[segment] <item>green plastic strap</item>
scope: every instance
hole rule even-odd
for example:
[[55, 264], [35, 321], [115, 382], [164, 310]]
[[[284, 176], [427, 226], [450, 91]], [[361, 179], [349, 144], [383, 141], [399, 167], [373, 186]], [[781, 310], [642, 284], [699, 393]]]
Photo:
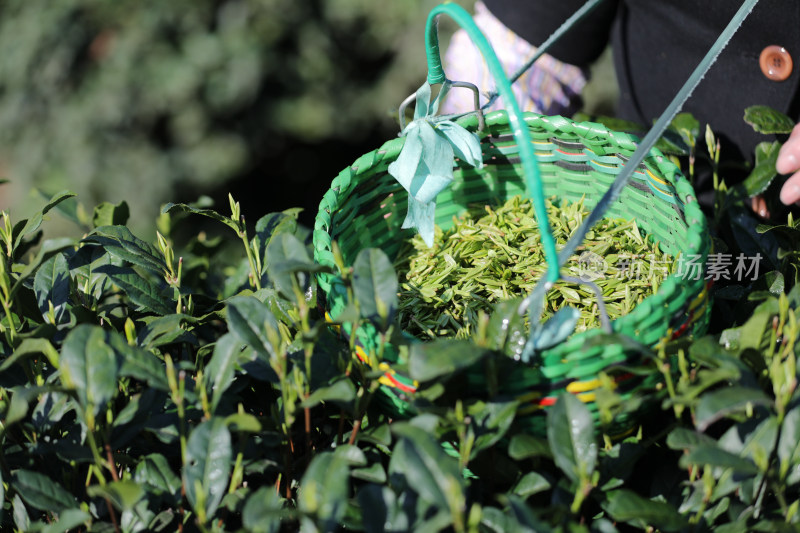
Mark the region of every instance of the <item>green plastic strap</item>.
[[[572, 255], [587, 233], [603, 216], [610, 205], [616, 201], [636, 170], [661, 136], [727, 44], [759, 0], [746, 0], [742, 5], [692, 74], [649, 132], [640, 143], [611, 186], [559, 254], [559, 267], [565, 263]], [[540, 280], [534, 290], [521, 304], [520, 312], [531, 306], [537, 322], [541, 311], [541, 302], [549, 284]]]
[[[588, 0], [583, 6], [574, 13], [538, 47], [536, 53], [510, 77], [510, 82], [513, 84], [543, 55], [548, 52], [550, 47], [556, 42], [576, 24], [595, 9], [599, 5], [606, 0]], [[497, 90], [488, 94], [488, 102], [481, 107], [487, 110], [495, 101], [499, 95]]]
[[450, 3], [437, 6], [429, 13], [426, 26], [426, 48], [428, 64], [428, 76], [427, 80], [429, 84], [442, 84], [447, 81], [440, 57], [436, 20], [441, 13], [450, 16], [458, 25], [464, 29], [482, 54], [506, 105], [509, 117], [509, 126], [518, 146], [528, 193], [532, 200], [538, 224], [541, 229], [541, 239], [548, 268], [545, 279], [552, 284], [559, 279], [559, 264], [555, 243], [549, 223], [545, 204], [540, 172], [537, 164], [529, 131], [512, 91], [509, 81], [493, 49], [468, 12], [456, 4]]

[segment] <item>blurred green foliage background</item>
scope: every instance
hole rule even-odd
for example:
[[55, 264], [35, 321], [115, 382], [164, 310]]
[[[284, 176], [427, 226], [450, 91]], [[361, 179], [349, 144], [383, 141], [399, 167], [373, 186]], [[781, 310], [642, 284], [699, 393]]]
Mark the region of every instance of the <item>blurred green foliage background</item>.
[[[433, 0], [403, 0], [395, 2], [352, 0], [2, 0], [0, 10], [0, 172], [11, 183], [0, 186], [0, 209], [10, 209], [16, 221], [41, 202], [34, 189], [50, 193], [65, 188], [75, 191], [88, 210], [100, 201], [129, 202], [132, 226], [152, 231], [152, 218], [166, 201], [192, 201], [204, 194], [223, 202], [230, 189], [242, 203], [244, 212], [258, 214], [295, 206], [306, 207], [305, 220], [312, 221], [316, 206], [335, 174], [362, 154], [398, 133], [392, 110], [425, 79], [423, 31], [426, 14], [437, 2]], [[470, 9], [471, 0], [459, 3]]]

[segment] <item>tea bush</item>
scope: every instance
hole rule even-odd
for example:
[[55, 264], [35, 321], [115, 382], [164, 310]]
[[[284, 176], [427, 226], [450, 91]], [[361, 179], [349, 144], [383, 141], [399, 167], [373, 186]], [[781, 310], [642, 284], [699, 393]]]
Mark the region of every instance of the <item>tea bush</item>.
[[[126, 205], [102, 203], [93, 212], [91, 229], [80, 239], [40, 240], [42, 221], [72, 195], [60, 192], [29, 220], [14, 220], [4, 212], [0, 226], [0, 468], [2, 500], [0, 529], [24, 531], [513, 531], [796, 531], [800, 522], [800, 393], [797, 387], [797, 341], [800, 330], [800, 291], [795, 284], [800, 225], [758, 226], [742, 205], [727, 212], [749, 231], [738, 240], [759, 250], [773, 269], [753, 283], [731, 283], [717, 292], [726, 327], [715, 335], [664, 346], [650, 355], [662, 377], [656, 410], [628, 435], [607, 435], [605, 422], [627, 408], [610, 387], [598, 395], [602, 423], [596, 428], [585, 405], [572, 395], [562, 396], [546, 415], [546, 433], [536, 436], [520, 429], [516, 416], [519, 400], [501, 394], [478, 399], [465, 392], [459, 374], [468, 364], [496, 362], [499, 384], [512, 376], [507, 357], [465, 340], [440, 340], [413, 351], [410, 373], [420, 381], [412, 419], [391, 418], [381, 407], [380, 376], [355, 363], [354, 346], [331, 330], [318, 304], [313, 275], [322, 269], [310, 259], [310, 232], [297, 223], [297, 210], [267, 214], [248, 230], [239, 204], [231, 198], [229, 214], [198, 205], [166, 205], [155, 241], [142, 240], [128, 229]], [[339, 318], [344, 321], [375, 320], [386, 336], [397, 336], [393, 320], [397, 282], [389, 260], [379, 250], [365, 250], [353, 268], [341, 272], [359, 303]], [[220, 225], [229, 238], [193, 231], [200, 216]]]

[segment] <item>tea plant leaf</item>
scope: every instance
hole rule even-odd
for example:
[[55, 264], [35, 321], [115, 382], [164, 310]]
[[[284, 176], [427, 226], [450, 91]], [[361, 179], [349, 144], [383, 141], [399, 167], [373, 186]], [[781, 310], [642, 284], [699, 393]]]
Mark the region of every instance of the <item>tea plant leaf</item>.
[[776, 416], [764, 416], [757, 420], [753, 417], [728, 429], [713, 446], [715, 445], [735, 455], [752, 461], [762, 472], [769, 468], [769, 457], [775, 449], [778, 441], [779, 424]]
[[92, 231], [83, 241], [101, 245], [105, 251], [114, 256], [146, 270], [155, 276], [160, 278], [167, 269], [162, 255], [156, 247], [138, 238], [126, 226], [101, 226]]
[[199, 516], [209, 519], [214, 515], [226, 491], [231, 471], [232, 450], [231, 437], [224, 420], [219, 418], [213, 418], [202, 423], [191, 432], [187, 443], [186, 454], [183, 471], [183, 481], [186, 492], [186, 496], [192, 507]]
[[280, 322], [289, 323], [296, 319], [291, 316], [296, 314], [297, 311], [292, 302], [280, 296], [278, 291], [272, 288], [264, 288], [254, 293], [252, 296], [266, 304]]
[[490, 317], [487, 333], [490, 348], [500, 350], [515, 359], [520, 358], [528, 338], [528, 329], [525, 323], [525, 317], [517, 311], [522, 300], [520, 297], [510, 300], [504, 300], [494, 305], [494, 309]]
[[7, 357], [0, 365], [0, 372], [4, 372], [15, 364], [31, 357], [43, 355], [47, 358], [54, 367], [58, 367], [59, 355], [57, 351], [48, 339], [41, 338], [25, 338], [14, 351], [11, 356]]
[[346, 509], [349, 490], [349, 467], [347, 461], [342, 457], [330, 452], [323, 452], [314, 457], [306, 470], [300, 483], [304, 488], [300, 493], [298, 499], [298, 509], [314, 518], [315, 523], [324, 531], [335, 529], [336, 524], [340, 521]]
[[311, 281], [311, 274], [323, 270], [322, 266], [315, 263], [309, 254], [305, 244], [291, 233], [281, 233], [270, 240], [266, 250], [267, 265], [266, 270], [276, 289], [293, 302], [296, 298], [293, 281], [296, 278], [298, 288], [301, 292], [305, 293]]
[[175, 306], [171, 298], [165, 299], [163, 291], [144, 277], [131, 268], [112, 265], [105, 265], [97, 268], [96, 272], [103, 273], [121, 290], [144, 312], [152, 312], [162, 315], [168, 315], [174, 312]]
[[106, 293], [107, 289], [111, 284], [107, 277], [94, 271], [98, 266], [111, 263], [118, 260], [105, 252], [101, 246], [82, 246], [69, 255], [68, 261], [70, 269], [70, 274], [74, 281], [76, 287], [84, 294], [98, 300]]
[[532, 495], [545, 491], [551, 488], [551, 483], [543, 476], [537, 472], [528, 472], [518, 481], [512, 490], [517, 495], [523, 498], [527, 498]]
[[687, 146], [691, 147], [695, 145], [700, 133], [700, 122], [690, 113], [685, 112], [676, 115], [671, 124], [670, 128], [676, 131], [687, 145]]
[[342, 459], [351, 467], [362, 467], [367, 465], [368, 461], [366, 455], [359, 447], [354, 445], [345, 444], [336, 447], [334, 453], [338, 458]]
[[607, 500], [603, 506], [606, 511], [613, 519], [635, 525], [641, 528], [656, 527], [664, 531], [680, 531], [686, 524], [685, 519], [668, 503], [644, 498], [632, 491], [625, 489], [619, 489], [607, 493]]
[[770, 143], [764, 142], [757, 145], [755, 153], [755, 164], [753, 170], [742, 183], [745, 189], [747, 196], [753, 196], [761, 194], [766, 190], [777, 175], [776, 163], [781, 145], [778, 141]]
[[749, 348], [756, 350], [760, 350], [766, 333], [771, 330], [772, 317], [778, 313], [777, 302], [773, 299], [769, 299], [758, 306], [753, 312], [745, 324], [740, 327], [739, 348], [743, 350]]
[[116, 204], [108, 202], [103, 202], [95, 207], [93, 213], [92, 223], [95, 228], [103, 226], [121, 226], [126, 224], [130, 215], [130, 211], [127, 203], [123, 200]]
[[679, 132], [673, 130], [673, 128], [668, 128], [662, 135], [655, 144], [655, 148], [659, 150], [665, 155], [684, 156], [688, 155], [690, 149], [683, 135]]
[[255, 533], [277, 533], [280, 528], [282, 512], [282, 505], [281, 500], [276, 491], [270, 487], [264, 486], [257, 490], [247, 498], [247, 500], [242, 511], [242, 523], [246, 530]]
[[675, 450], [692, 449], [700, 445], [709, 445], [715, 442], [712, 438], [686, 428], [679, 427], [673, 430], [668, 436], [666, 442], [669, 447]]
[[525, 433], [517, 433], [511, 437], [508, 452], [510, 457], [515, 460], [522, 460], [534, 457], [553, 457], [546, 439], [536, 437]]
[[162, 209], [162, 213], [169, 213], [173, 211], [177, 211], [205, 216], [222, 223], [231, 228], [238, 233], [239, 229], [237, 222], [228, 217], [223, 215], [212, 209], [200, 208], [196, 208], [186, 204], [180, 203], [167, 203]]
[[112, 331], [106, 331], [105, 335], [107, 344], [113, 348], [118, 357], [119, 371], [120, 376], [131, 377], [146, 382], [149, 386], [162, 391], [168, 391], [169, 387], [167, 381], [164, 363], [151, 352], [136, 346], [130, 346], [120, 334]]
[[39, 229], [44, 219], [44, 216], [52, 209], [60, 203], [69, 198], [76, 196], [74, 192], [62, 191], [52, 196], [45, 206], [31, 218], [23, 221], [16, 225], [13, 230], [13, 249], [16, 249], [20, 244], [22, 239]]
[[277, 356], [279, 343], [278, 324], [273, 314], [265, 304], [253, 297], [247, 296], [235, 297], [228, 301], [227, 310], [227, 321], [229, 329], [241, 342], [250, 346], [255, 352], [268, 360]]
[[554, 460], [557, 466], [574, 482], [586, 479], [591, 475], [595, 468], [598, 455], [597, 444], [594, 437], [594, 425], [590, 411], [578, 398], [571, 394], [563, 393], [558, 398], [556, 403], [547, 414], [547, 434]]
[[761, 105], [755, 105], [745, 109], [744, 116], [744, 121], [750, 125], [757, 132], [767, 134], [786, 134], [791, 133], [794, 126], [794, 121], [785, 114], [767, 106]]
[[272, 362], [265, 356], [260, 354], [255, 350], [245, 345], [239, 356], [238, 363], [241, 368], [242, 373], [255, 380], [275, 384], [279, 383], [279, 379], [275, 369], [271, 365], [273, 363], [281, 364], [273, 358]]
[[299, 209], [291, 209], [281, 212], [268, 214], [259, 219], [256, 223], [254, 240], [255, 244], [254, 248], [257, 250], [262, 262], [262, 274], [266, 269], [267, 264], [266, 253], [266, 249], [273, 237], [285, 232], [294, 234], [298, 228], [297, 218], [300, 211]]
[[263, 427], [258, 418], [248, 413], [234, 413], [225, 417], [225, 422], [230, 431], [256, 434], [261, 432]]
[[375, 248], [370, 248], [360, 251], [353, 265], [353, 289], [354, 295], [360, 306], [361, 316], [370, 319], [379, 318], [384, 328], [391, 321], [397, 307], [397, 295], [398, 285], [396, 273], [389, 258], [382, 250]]
[[483, 530], [493, 533], [501, 533], [509, 531], [513, 531], [523, 533], [537, 533], [535, 529], [521, 525], [513, 516], [504, 511], [494, 507], [487, 507], [482, 509], [480, 521]]
[[93, 418], [117, 392], [118, 363], [115, 351], [107, 344], [104, 330], [100, 327], [82, 323], [69, 333], [64, 341], [60, 360], [62, 380], [67, 387], [74, 390], [80, 404], [89, 416], [87, 422], [91, 431]]
[[781, 431], [777, 449], [777, 453], [780, 464], [780, 468], [781, 476], [787, 476], [791, 479], [790, 483], [796, 483], [800, 482], [800, 446], [797, 445], [800, 443], [800, 406], [794, 406], [785, 416], [781, 427]]
[[458, 371], [468, 367], [482, 359], [489, 352], [466, 340], [437, 339], [429, 343], [415, 343], [411, 346], [408, 366], [410, 375], [413, 379], [424, 382], [451, 375]]
[[146, 317], [141, 320], [146, 325], [137, 333], [137, 344], [146, 349], [151, 349], [181, 341], [196, 345], [196, 340], [189, 331], [191, 326], [197, 322], [197, 319], [184, 314], [168, 314], [168, 315], [156, 317]]
[[472, 456], [474, 457], [481, 451], [494, 445], [505, 436], [514, 421], [519, 401], [509, 401], [507, 402], [477, 402], [468, 409], [471, 418], [475, 429], [475, 438]]
[[26, 264], [18, 276], [10, 291], [10, 297], [13, 298], [29, 277], [35, 273], [45, 261], [68, 248], [75, 247], [75, 240], [71, 238], [59, 238], [47, 240], [41, 246], [37, 255], [33, 260]]
[[23, 501], [17, 493], [12, 500], [12, 513], [15, 524], [20, 531], [30, 531], [30, 519], [27, 510]]
[[444, 511], [451, 511], [450, 502], [463, 501], [463, 479], [454, 458], [448, 456], [431, 435], [422, 431], [410, 424], [398, 425], [392, 428], [395, 433], [401, 437], [394, 449], [389, 464], [389, 472], [390, 478], [398, 476], [405, 480], [407, 488], [417, 493], [424, 500]]
[[97, 485], [86, 487], [87, 494], [91, 497], [97, 497], [108, 498], [117, 509], [124, 511], [130, 510], [146, 495], [141, 485], [131, 480], [123, 480], [108, 482], [105, 486]]
[[68, 394], [61, 392], [48, 392], [41, 396], [32, 413], [31, 420], [36, 430], [44, 433], [50, 431], [58, 425], [64, 418], [69, 413], [75, 409], [74, 402]]
[[159, 493], [167, 494], [175, 498], [179, 496], [181, 485], [181, 480], [175, 473], [165, 457], [161, 454], [157, 453], [152, 453], [143, 457], [136, 467], [133, 478], [136, 483], [144, 485], [145, 484]]
[[363, 468], [359, 468], [353, 469], [351, 473], [352, 477], [361, 480], [372, 483], [384, 484], [388, 480], [384, 469], [381, 464], [373, 463]]
[[744, 475], [756, 475], [759, 471], [757, 466], [749, 460], [729, 452], [713, 444], [701, 444], [690, 450], [689, 453], [681, 458], [680, 463], [683, 466], [695, 465], [720, 467], [733, 469], [737, 474]]
[[771, 405], [771, 401], [762, 391], [757, 389], [734, 386], [706, 393], [701, 397], [695, 412], [695, 423], [698, 431], [703, 432], [712, 424], [736, 412], [740, 412], [758, 405]]
[[27, 503], [37, 509], [44, 511], [58, 512], [75, 507], [77, 503], [73, 497], [62, 485], [55, 482], [49, 476], [33, 471], [19, 468], [12, 476], [11, 485], [19, 496]]
[[41, 529], [41, 533], [66, 533], [73, 529], [81, 526], [85, 526], [90, 523], [92, 518], [90, 514], [81, 509], [72, 508], [59, 513], [58, 520], [48, 525]]
[[341, 377], [330, 384], [317, 389], [307, 398], [301, 403], [301, 407], [313, 407], [321, 403], [330, 402], [340, 405], [347, 404], [353, 401], [356, 397], [356, 391], [353, 383], [348, 377]]
[[52, 304], [55, 325], [61, 324], [70, 301], [70, 276], [67, 260], [63, 253], [58, 253], [42, 264], [35, 274], [33, 286], [39, 309], [46, 322], [50, 323], [50, 308]]
[[10, 399], [7, 410], [4, 414], [4, 418], [3, 422], [5, 426], [9, 426], [25, 418], [28, 412], [30, 403], [41, 394], [57, 390], [51, 386], [20, 386], [5, 390], [7, 395], [10, 391]]
[[297, 219], [302, 209], [294, 208], [280, 212], [267, 214], [259, 219], [255, 224], [256, 233], [259, 238], [262, 245], [266, 246], [272, 237], [285, 232], [294, 233], [298, 227]]
[[215, 411], [223, 394], [233, 382], [238, 359], [243, 345], [240, 340], [232, 334], [228, 333], [219, 338], [214, 347], [213, 355], [206, 366], [203, 376], [205, 389], [211, 393], [211, 413]]
[[398, 499], [393, 490], [387, 486], [370, 483], [362, 486], [358, 491], [357, 500], [362, 511], [362, 518], [365, 530], [369, 533], [380, 533], [387, 530], [387, 524], [391, 524], [397, 531], [407, 531], [411, 529], [408, 518], [398, 504]]

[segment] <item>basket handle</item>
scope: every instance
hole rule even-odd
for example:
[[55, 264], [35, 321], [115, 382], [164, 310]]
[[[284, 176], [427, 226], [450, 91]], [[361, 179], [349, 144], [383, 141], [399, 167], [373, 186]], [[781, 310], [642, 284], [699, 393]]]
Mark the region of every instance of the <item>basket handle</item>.
[[511, 88], [511, 85], [491, 45], [465, 9], [454, 3], [449, 3], [435, 6], [427, 18], [425, 38], [428, 69], [427, 83], [431, 85], [448, 83], [441, 60], [436, 20], [440, 14], [447, 14], [466, 32], [482, 54], [495, 81], [500, 95], [504, 100], [509, 116], [509, 125], [520, 151], [520, 155], [528, 193], [532, 200], [537, 221], [540, 229], [541, 239], [548, 268], [545, 279], [548, 285], [557, 282], [560, 276], [560, 269], [555, 243], [547, 215], [540, 173], [533, 148], [531, 137]]

